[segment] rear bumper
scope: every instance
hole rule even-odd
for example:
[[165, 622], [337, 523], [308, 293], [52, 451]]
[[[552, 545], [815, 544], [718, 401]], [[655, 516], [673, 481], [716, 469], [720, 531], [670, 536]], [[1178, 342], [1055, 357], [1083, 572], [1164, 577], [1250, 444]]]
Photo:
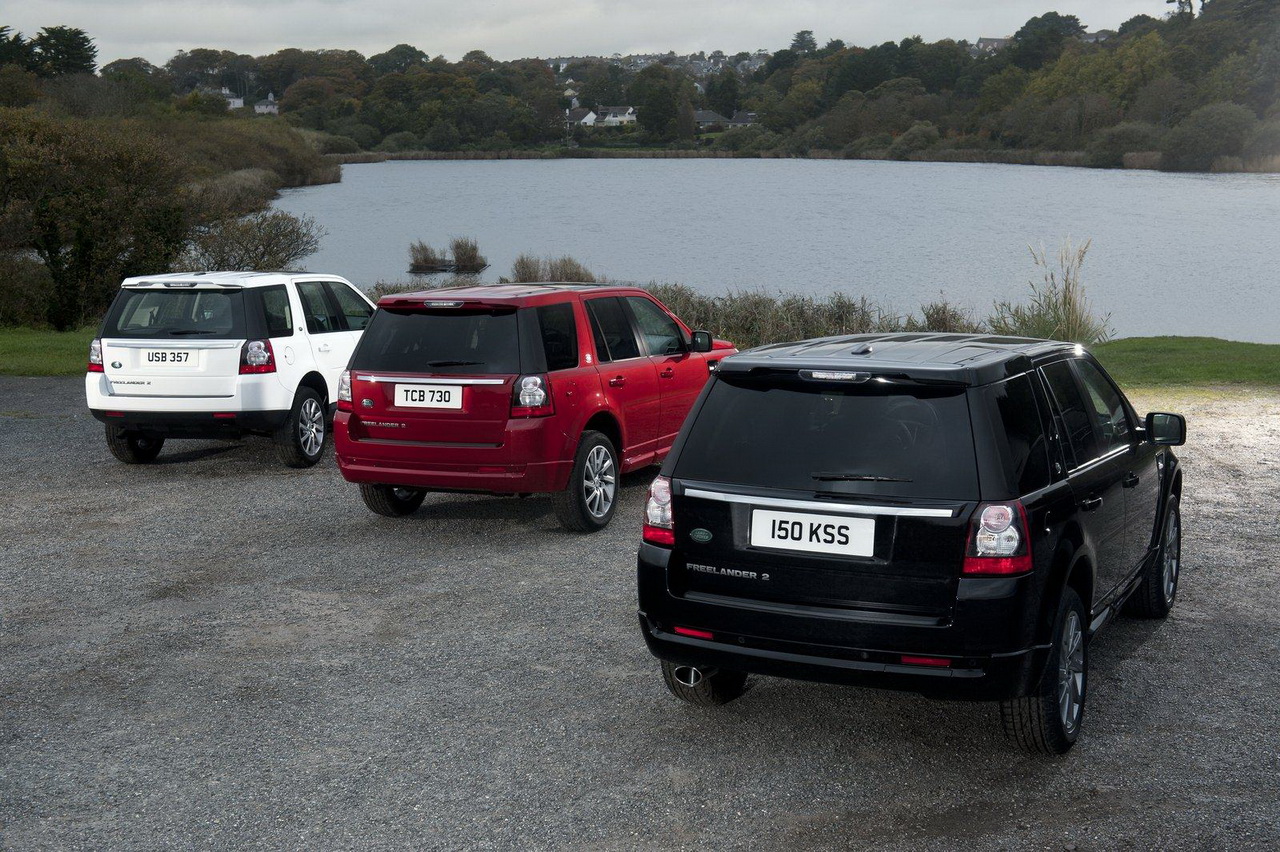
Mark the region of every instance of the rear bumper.
[[99, 421], [116, 426], [124, 430], [142, 432], [164, 437], [211, 438], [233, 438], [245, 434], [270, 434], [282, 426], [290, 414], [289, 410], [263, 411], [206, 412], [196, 413], [122, 411], [114, 409], [90, 409], [90, 413]]
[[[1027, 596], [1035, 592], [1032, 578], [993, 580], [976, 596], [962, 595], [948, 619], [934, 619], [861, 611], [775, 605], [707, 595], [675, 596], [666, 587], [666, 549], [642, 544], [638, 566], [641, 629], [650, 652], [667, 661], [797, 679], [905, 690], [947, 697], [992, 700], [1026, 694], [1039, 682], [1050, 648], [1033, 644]], [[903, 655], [947, 661], [945, 666], [903, 663]], [[711, 639], [675, 634], [676, 625], [713, 634]]]
[[337, 412], [334, 424], [335, 455], [342, 475], [348, 482], [407, 486], [430, 490], [490, 493], [547, 493], [563, 490], [568, 482], [575, 446], [548, 421], [534, 423], [524, 421], [518, 430], [507, 430], [501, 444], [428, 443], [351, 437], [349, 412]]

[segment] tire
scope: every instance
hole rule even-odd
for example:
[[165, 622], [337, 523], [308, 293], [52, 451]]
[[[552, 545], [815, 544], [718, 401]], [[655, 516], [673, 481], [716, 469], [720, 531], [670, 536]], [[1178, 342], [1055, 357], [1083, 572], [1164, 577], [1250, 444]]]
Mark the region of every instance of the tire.
[[661, 664], [664, 681], [669, 691], [677, 698], [693, 705], [705, 707], [722, 705], [741, 697], [747, 689], [747, 674], [743, 672], [718, 670], [702, 677], [696, 685], [690, 686], [680, 681], [676, 675], [677, 670], [690, 668], [663, 660]]
[[1161, 536], [1156, 558], [1143, 569], [1143, 577], [1139, 585], [1127, 602], [1126, 610], [1137, 617], [1162, 619], [1168, 616], [1176, 600], [1180, 571], [1181, 531], [1180, 510], [1177, 496], [1169, 495], [1169, 504], [1161, 530]]
[[568, 484], [564, 491], [553, 493], [553, 505], [558, 519], [565, 529], [575, 532], [596, 532], [607, 526], [616, 509], [619, 466], [615, 449], [611, 441], [603, 434], [593, 431], [585, 431], [579, 442]]
[[1032, 694], [1001, 702], [1002, 724], [1007, 737], [1027, 751], [1044, 754], [1064, 754], [1074, 745], [1079, 734], [1087, 691], [1088, 654], [1085, 610], [1076, 592], [1068, 587], [1064, 592], [1056, 615], [1051, 652], [1039, 684]]
[[367, 507], [377, 514], [387, 517], [403, 517], [416, 511], [423, 503], [426, 493], [424, 489], [372, 484], [360, 484], [361, 495]]
[[136, 432], [123, 430], [111, 424], [105, 424], [106, 441], [109, 451], [119, 460], [128, 464], [138, 464], [149, 463], [155, 460], [161, 451], [165, 439], [161, 437], [149, 436]]
[[288, 466], [298, 468], [310, 467], [316, 464], [322, 456], [326, 433], [326, 423], [324, 401], [315, 391], [307, 387], [301, 387], [298, 391], [288, 417], [275, 436], [278, 455], [281, 461]]

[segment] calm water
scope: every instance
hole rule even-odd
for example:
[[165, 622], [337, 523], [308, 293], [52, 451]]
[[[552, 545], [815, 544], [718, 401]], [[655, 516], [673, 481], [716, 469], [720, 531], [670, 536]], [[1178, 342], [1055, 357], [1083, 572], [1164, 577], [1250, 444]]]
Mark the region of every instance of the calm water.
[[316, 218], [329, 233], [306, 267], [343, 275], [362, 285], [407, 278], [408, 244], [419, 239], [443, 248], [452, 236], [474, 236], [491, 264], [486, 278], [507, 274], [517, 254], [572, 255], [595, 271], [619, 280], [680, 282], [710, 294], [741, 288], [821, 294], [841, 290], [905, 312], [942, 295], [985, 316], [996, 298], [1022, 299], [1035, 272], [1026, 246], [1045, 244], [1054, 254], [1064, 237], [1094, 240], [1082, 276], [1096, 310], [1110, 313], [1118, 335], [1206, 335], [1246, 341], [1280, 343], [1280, 175], [1191, 175], [992, 165], [790, 160], [560, 160], [556, 161], [416, 161], [346, 166], [341, 184], [286, 191], [276, 207]]

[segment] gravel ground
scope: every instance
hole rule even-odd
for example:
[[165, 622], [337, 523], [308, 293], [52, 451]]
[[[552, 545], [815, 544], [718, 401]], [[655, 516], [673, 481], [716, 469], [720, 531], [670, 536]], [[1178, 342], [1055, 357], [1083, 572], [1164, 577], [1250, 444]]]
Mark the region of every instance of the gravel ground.
[[311, 471], [278, 466], [270, 442], [170, 442], [156, 465], [130, 468], [109, 457], [99, 425], [84, 412], [80, 379], [0, 378], [0, 583], [0, 840], [6, 848], [794, 848], [1273, 849], [1280, 845], [1280, 680], [1276, 676], [1280, 466], [1280, 394], [1145, 395], [1138, 403], [1187, 413], [1184, 571], [1178, 606], [1166, 623], [1118, 620], [1093, 644], [1091, 689], [1083, 739], [1065, 759], [1026, 757], [1005, 743], [992, 705], [931, 701], [918, 696], [760, 678], [741, 701], [712, 712], [681, 705], [668, 696], [635, 622], [634, 555], [648, 472], [628, 478], [615, 523], [595, 537], [561, 533], [546, 501], [436, 495], [407, 520], [371, 515], [328, 458]]

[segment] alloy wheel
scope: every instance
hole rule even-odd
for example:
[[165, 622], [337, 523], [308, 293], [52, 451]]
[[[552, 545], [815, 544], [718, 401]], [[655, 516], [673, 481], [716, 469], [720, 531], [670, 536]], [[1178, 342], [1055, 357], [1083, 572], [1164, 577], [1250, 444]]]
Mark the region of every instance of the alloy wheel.
[[1170, 511], [1166, 524], [1164, 536], [1164, 545], [1162, 555], [1162, 589], [1166, 604], [1172, 603], [1175, 596], [1180, 567], [1180, 521], [1177, 511]]
[[313, 398], [308, 398], [303, 401], [298, 418], [299, 443], [304, 452], [309, 456], [314, 456], [319, 453], [324, 439], [324, 418], [322, 409], [319, 401]]
[[1078, 613], [1073, 610], [1067, 613], [1059, 648], [1058, 671], [1058, 704], [1063, 729], [1070, 734], [1074, 731], [1079, 723], [1082, 710], [1084, 687], [1084, 638]]
[[614, 502], [616, 487], [616, 479], [612, 454], [603, 446], [596, 446], [589, 452], [584, 469], [583, 490], [587, 511], [595, 518], [602, 518], [607, 515]]

